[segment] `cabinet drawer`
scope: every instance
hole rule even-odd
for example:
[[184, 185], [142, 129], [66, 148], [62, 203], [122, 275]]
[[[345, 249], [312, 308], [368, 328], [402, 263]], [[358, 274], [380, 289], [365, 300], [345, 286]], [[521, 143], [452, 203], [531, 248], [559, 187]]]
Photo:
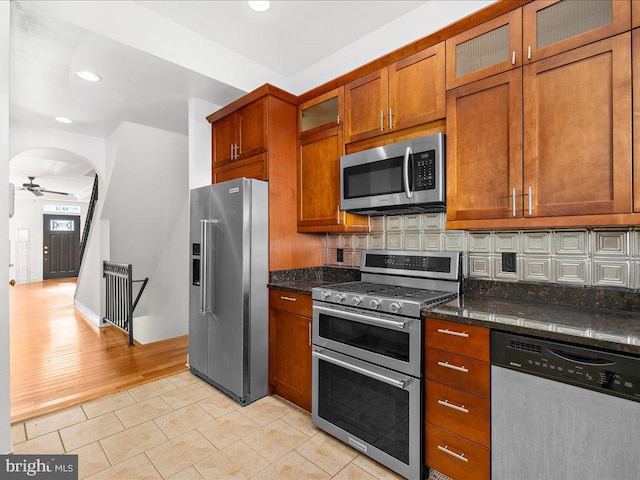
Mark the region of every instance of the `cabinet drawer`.
[[457, 323], [431, 318], [427, 318], [426, 325], [426, 346], [466, 356], [488, 362], [490, 358], [490, 350], [489, 329], [482, 327]]
[[311, 295], [291, 292], [282, 290], [272, 289], [269, 292], [269, 307], [273, 309], [280, 310], [311, 318], [312, 316], [312, 302]]
[[490, 400], [476, 395], [428, 380], [425, 383], [425, 401], [426, 421], [437, 426], [487, 447], [490, 447]]
[[453, 354], [430, 348], [425, 348], [425, 374], [428, 379], [432, 380], [470, 392], [488, 398], [490, 393], [490, 364], [462, 356]]
[[490, 450], [430, 424], [426, 422], [425, 427], [426, 436], [425, 447], [425, 463], [430, 467], [454, 479], [477, 480], [490, 480]]

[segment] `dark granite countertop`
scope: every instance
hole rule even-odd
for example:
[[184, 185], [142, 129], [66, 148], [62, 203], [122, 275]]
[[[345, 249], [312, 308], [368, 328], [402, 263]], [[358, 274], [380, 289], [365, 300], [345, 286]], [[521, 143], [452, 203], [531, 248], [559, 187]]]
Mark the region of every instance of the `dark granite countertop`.
[[[470, 293], [465, 290], [465, 294], [454, 300], [425, 311], [425, 316], [529, 335], [634, 354], [640, 356], [640, 313], [636, 310], [616, 310], [545, 302], [541, 300], [535, 301], [518, 298], [504, 298], [489, 296], [483, 291], [472, 288]], [[566, 300], [565, 296], [557, 300]]]
[[311, 267], [307, 268], [278, 271], [274, 271], [270, 273], [270, 281], [267, 287], [296, 293], [311, 294], [314, 287], [324, 286], [333, 284], [360, 280], [360, 271], [352, 268], [320, 266], [322, 267]]
[[297, 293], [307, 294], [311, 295], [312, 291], [312, 288], [316, 287], [329, 285], [334, 284], [339, 282], [333, 281], [311, 280], [312, 281], [293, 280], [295, 281], [281, 282], [273, 282], [268, 284], [268, 288], [270, 288]]

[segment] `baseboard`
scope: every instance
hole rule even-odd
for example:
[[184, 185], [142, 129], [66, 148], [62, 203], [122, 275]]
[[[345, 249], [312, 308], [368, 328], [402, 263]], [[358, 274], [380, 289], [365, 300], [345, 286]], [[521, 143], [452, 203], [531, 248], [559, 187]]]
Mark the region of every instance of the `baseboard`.
[[102, 321], [101, 316], [97, 314], [92, 310], [81, 302], [75, 299], [74, 304], [75, 308], [92, 323], [99, 327], [106, 325]]

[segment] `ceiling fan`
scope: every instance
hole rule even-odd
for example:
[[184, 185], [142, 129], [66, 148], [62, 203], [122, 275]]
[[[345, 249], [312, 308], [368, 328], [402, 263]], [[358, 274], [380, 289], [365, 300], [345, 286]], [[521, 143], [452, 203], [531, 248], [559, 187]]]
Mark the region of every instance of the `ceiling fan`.
[[48, 190], [44, 188], [40, 187], [40, 185], [34, 183], [35, 177], [31, 176], [27, 178], [29, 179], [29, 183], [23, 183], [21, 190], [27, 190], [37, 196], [42, 196], [46, 193], [49, 193], [63, 195], [69, 195], [69, 193], [56, 191]]

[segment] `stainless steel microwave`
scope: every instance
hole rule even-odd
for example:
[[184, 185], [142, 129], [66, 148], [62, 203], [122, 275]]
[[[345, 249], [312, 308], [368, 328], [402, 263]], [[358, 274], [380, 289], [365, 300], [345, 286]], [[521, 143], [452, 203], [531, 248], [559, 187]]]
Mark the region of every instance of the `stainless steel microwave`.
[[443, 133], [439, 133], [342, 156], [340, 165], [341, 210], [367, 215], [375, 215], [445, 211], [445, 137]]

